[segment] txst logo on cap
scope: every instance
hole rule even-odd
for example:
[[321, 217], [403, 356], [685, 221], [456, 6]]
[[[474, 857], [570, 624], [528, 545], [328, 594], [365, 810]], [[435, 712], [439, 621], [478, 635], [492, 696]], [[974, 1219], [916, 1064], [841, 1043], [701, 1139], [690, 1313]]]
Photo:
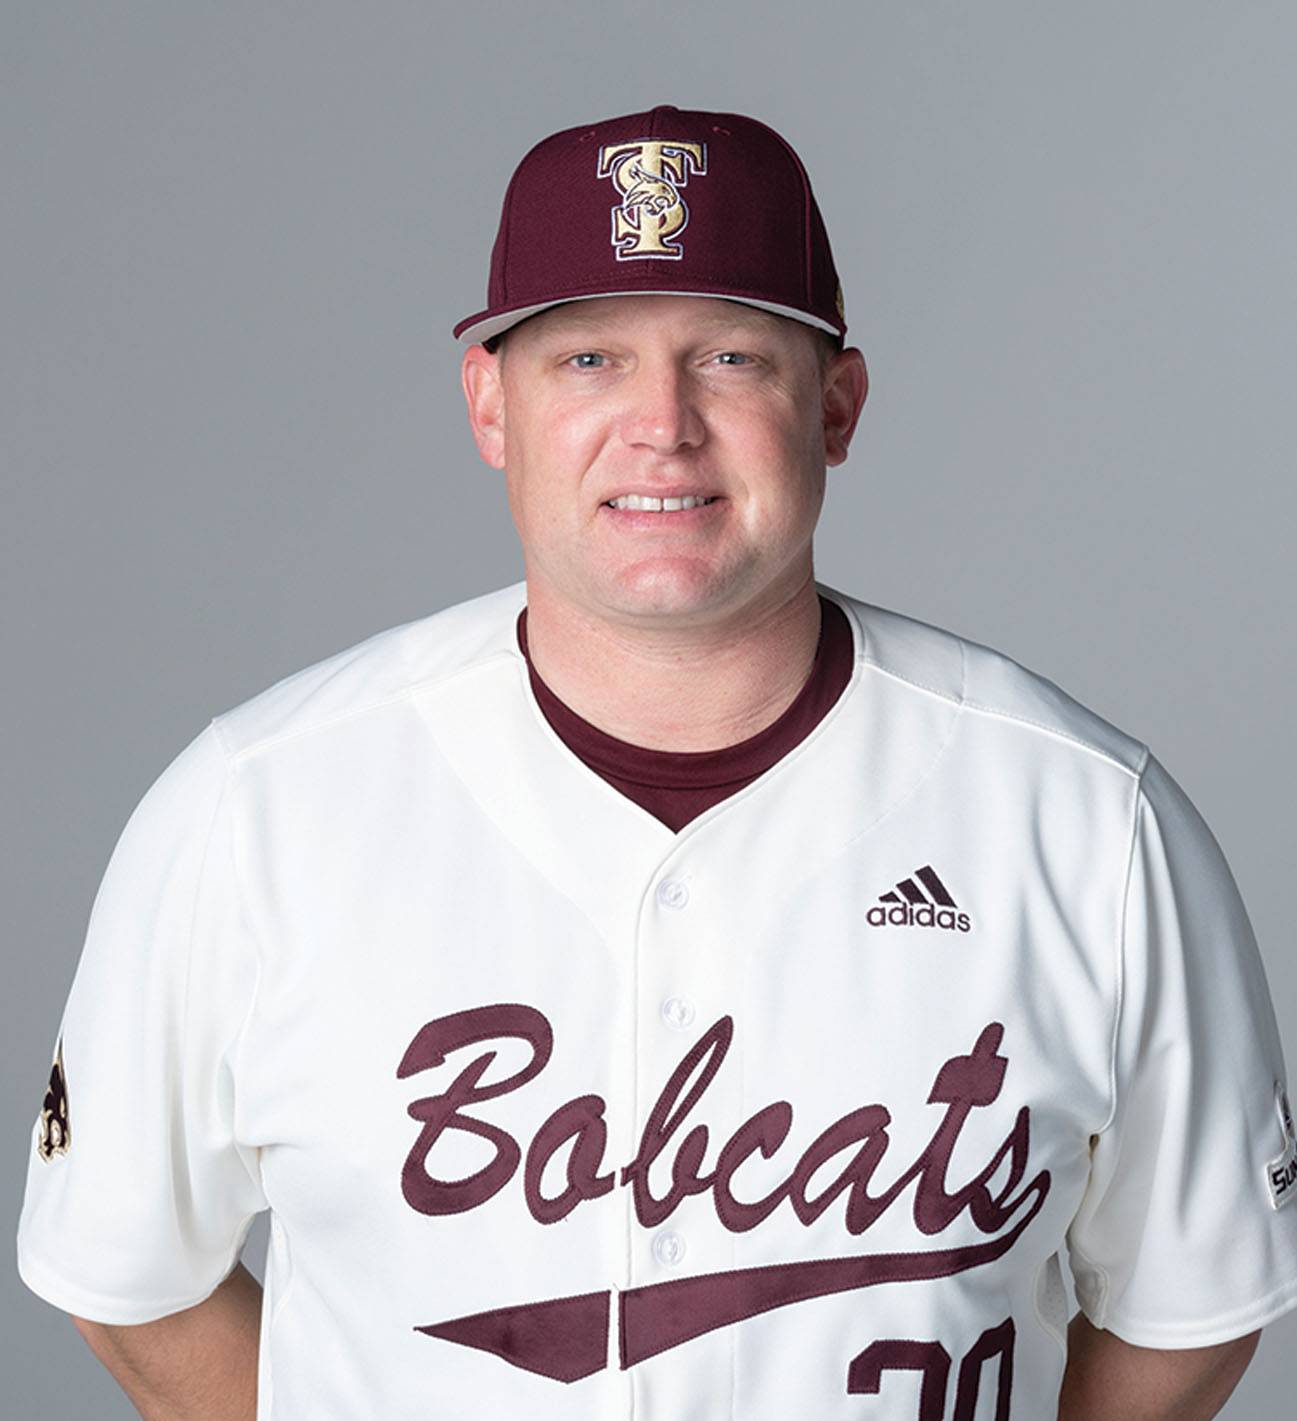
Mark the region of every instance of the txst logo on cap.
[[551, 133], [525, 153], [508, 182], [490, 262], [486, 306], [454, 325], [454, 336], [464, 344], [488, 342], [525, 320], [558, 304], [598, 297], [681, 294], [732, 300], [810, 325], [841, 340], [847, 333], [840, 288], [824, 224], [804, 165], [787, 140], [767, 125], [745, 115], [661, 106]]
[[683, 247], [669, 240], [683, 230], [688, 220], [688, 210], [678, 190], [687, 183], [690, 167], [700, 176], [706, 173], [706, 146], [700, 143], [641, 139], [600, 148], [596, 176], [611, 177], [623, 199], [620, 205], [612, 209], [612, 241], [618, 261], [646, 257], [681, 258]]

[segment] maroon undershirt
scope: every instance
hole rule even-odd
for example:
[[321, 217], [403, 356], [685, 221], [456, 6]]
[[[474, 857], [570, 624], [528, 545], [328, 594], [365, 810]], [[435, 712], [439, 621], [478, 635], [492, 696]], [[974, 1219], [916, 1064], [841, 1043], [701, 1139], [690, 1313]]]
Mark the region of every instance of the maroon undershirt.
[[527, 646], [525, 605], [516, 624], [518, 645], [526, 661], [535, 698], [550, 725], [573, 753], [609, 783], [675, 831], [713, 805], [744, 787], [778, 762], [812, 730], [834, 704], [850, 679], [854, 657], [853, 635], [845, 614], [837, 604], [820, 595], [821, 629], [811, 673], [795, 699], [774, 722], [750, 738], [720, 749], [697, 752], [673, 752], [641, 747], [612, 736], [575, 713], [544, 684], [532, 664]]

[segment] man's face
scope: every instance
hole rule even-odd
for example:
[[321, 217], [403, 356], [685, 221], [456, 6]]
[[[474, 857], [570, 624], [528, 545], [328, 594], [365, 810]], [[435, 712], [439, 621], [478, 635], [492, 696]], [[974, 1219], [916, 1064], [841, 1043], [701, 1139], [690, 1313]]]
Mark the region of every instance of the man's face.
[[[718, 298], [638, 295], [584, 300], [553, 308], [513, 328], [502, 368], [479, 346], [465, 356], [465, 387], [484, 459], [505, 471], [509, 502], [523, 548], [530, 596], [551, 596], [609, 622], [703, 624], [772, 608], [793, 595], [811, 574], [811, 540], [825, 492], [825, 464], [841, 463], [864, 393], [863, 363], [855, 350], [823, 370], [813, 329], [799, 322]], [[648, 511], [611, 505], [625, 496], [710, 499], [706, 506]], [[858, 378], [841, 375], [845, 366], [859, 366]]]

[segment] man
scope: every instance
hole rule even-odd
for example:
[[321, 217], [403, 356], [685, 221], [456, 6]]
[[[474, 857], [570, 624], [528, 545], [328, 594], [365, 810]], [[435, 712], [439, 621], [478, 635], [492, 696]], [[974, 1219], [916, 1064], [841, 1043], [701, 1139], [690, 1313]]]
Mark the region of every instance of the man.
[[[485, 310], [459, 323], [467, 410], [482, 458], [504, 473], [524, 556], [525, 581], [375, 636], [219, 715], [159, 777], [124, 830], [98, 895], [34, 1145], [18, 1253], [30, 1287], [69, 1313], [146, 1417], [820, 1418], [1204, 1418], [1216, 1415], [1247, 1364], [1262, 1326], [1297, 1304], [1297, 1159], [1280, 1041], [1255, 939], [1212, 833], [1150, 750], [1006, 656], [816, 582], [811, 546], [829, 468], [844, 461], [868, 387], [807, 173], [785, 140], [749, 117], [661, 108], [551, 135], [523, 158], [506, 195]], [[272, 1213], [265, 1296], [236, 1261], [251, 1218]], [[1068, 1250], [1082, 1310], [1070, 1324], [1060, 1258]]]

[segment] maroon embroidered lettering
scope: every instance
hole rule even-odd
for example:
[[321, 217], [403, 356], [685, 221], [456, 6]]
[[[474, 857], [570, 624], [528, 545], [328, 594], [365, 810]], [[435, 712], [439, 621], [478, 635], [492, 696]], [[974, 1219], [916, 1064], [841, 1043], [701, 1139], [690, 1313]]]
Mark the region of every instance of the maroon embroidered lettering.
[[[1026, 1170], [1030, 1139], [1028, 1106], [1020, 1108], [1012, 1129], [990, 1161], [973, 1179], [951, 1193], [946, 1171], [970, 1111], [991, 1105], [999, 1096], [1008, 1062], [998, 1051], [1005, 1028], [995, 1021], [982, 1029], [970, 1054], [947, 1059], [938, 1072], [927, 1102], [947, 1106], [944, 1116], [920, 1156], [881, 1194], [871, 1195], [868, 1187], [888, 1150], [890, 1114], [880, 1103], [850, 1111], [813, 1140], [783, 1182], [756, 1201], [736, 1200], [730, 1182], [740, 1163], [757, 1151], [770, 1160], [786, 1140], [793, 1122], [793, 1106], [781, 1100], [763, 1108], [738, 1127], [720, 1149], [715, 1169], [702, 1168], [711, 1135], [707, 1124], [695, 1123], [675, 1145], [670, 1186], [660, 1199], [649, 1188], [649, 1170], [672, 1146], [725, 1060], [733, 1035], [732, 1017], [720, 1017], [685, 1054], [649, 1112], [635, 1157], [620, 1172], [620, 1183], [631, 1187], [637, 1218], [646, 1229], [660, 1226], [686, 1197], [711, 1190], [718, 1220], [733, 1233], [756, 1228], [786, 1197], [800, 1222], [810, 1226], [841, 1193], [848, 1194], [844, 1221], [849, 1234], [863, 1233], [915, 1180], [914, 1220], [921, 1233], [939, 1234], [965, 1211], [981, 1233], [999, 1232], [1048, 1176], [1045, 1172], [1014, 1196]], [[397, 1070], [399, 1079], [441, 1066], [451, 1053], [496, 1037], [522, 1039], [532, 1045], [533, 1057], [522, 1069], [496, 1082], [483, 1080], [497, 1053], [486, 1049], [464, 1067], [443, 1093], [414, 1100], [407, 1112], [423, 1126], [402, 1170], [403, 1193], [413, 1208], [430, 1215], [463, 1212], [488, 1200], [511, 1180], [524, 1155], [509, 1132], [464, 1110], [517, 1089], [534, 1079], [549, 1061], [553, 1045], [551, 1026], [539, 1010], [520, 1004], [496, 1004], [454, 1014], [421, 1027]], [[538, 1223], [551, 1223], [566, 1216], [579, 1204], [611, 1192], [616, 1174], [601, 1171], [607, 1138], [604, 1098], [590, 1093], [557, 1107], [540, 1125], [527, 1152], [523, 1186], [527, 1207]], [[450, 1182], [437, 1179], [428, 1171], [428, 1155], [446, 1130], [466, 1131], [489, 1141], [496, 1151], [492, 1161], [471, 1176]], [[806, 1195], [809, 1181], [824, 1163], [856, 1146], [838, 1177], [814, 1199]], [[540, 1182], [546, 1166], [565, 1148], [567, 1188], [553, 1199], [542, 1195]], [[1007, 1156], [1009, 1179], [994, 1196], [987, 1187]]]
[[[684, 1055], [648, 1113], [635, 1157], [619, 1171], [643, 1227], [657, 1227], [686, 1197], [711, 1190], [718, 1220], [733, 1233], [755, 1228], [787, 1198], [800, 1223], [811, 1225], [840, 1194], [847, 1193], [844, 1223], [849, 1234], [861, 1234], [915, 1181], [913, 1220], [922, 1234], [941, 1234], [964, 1212], [982, 1234], [999, 1234], [986, 1242], [949, 1248], [802, 1260], [686, 1278], [617, 1293], [620, 1363], [624, 1369], [701, 1334], [763, 1312], [832, 1293], [903, 1281], [918, 1282], [981, 1267], [1006, 1253], [1044, 1205], [1051, 1174], [1042, 1169], [1018, 1193], [1030, 1153], [1030, 1111], [1022, 1105], [1008, 1135], [981, 1172], [951, 1192], [947, 1175], [955, 1147], [969, 1114], [998, 1100], [1009, 1062], [999, 1052], [1005, 1028], [995, 1021], [982, 1028], [970, 1054], [949, 1058], [938, 1071], [926, 1103], [947, 1107], [927, 1146], [883, 1193], [871, 1196], [868, 1187], [888, 1150], [890, 1113], [877, 1102], [850, 1111], [812, 1141], [783, 1182], [757, 1201], [736, 1200], [730, 1184], [739, 1165], [757, 1152], [771, 1160], [787, 1140], [793, 1123], [793, 1106], [779, 1100], [754, 1113], [721, 1145], [714, 1170], [702, 1168], [711, 1136], [707, 1124], [686, 1125], [723, 1063], [733, 1038], [733, 1018], [721, 1016]], [[541, 1073], [553, 1053], [552, 1029], [539, 1010], [520, 1004], [496, 1004], [443, 1017], [421, 1028], [400, 1061], [398, 1079], [443, 1066], [450, 1054], [493, 1038], [524, 1039], [533, 1049], [526, 1066], [497, 1081], [484, 1080], [497, 1052], [488, 1048], [466, 1064], [444, 1092], [414, 1101], [407, 1110], [423, 1126], [402, 1170], [402, 1190], [411, 1206], [429, 1215], [462, 1212], [488, 1200], [511, 1180], [524, 1154], [509, 1132], [464, 1111], [521, 1087]], [[428, 1336], [497, 1354], [514, 1365], [568, 1382], [604, 1366], [611, 1293], [598, 1292], [507, 1306], [416, 1328]], [[540, 1124], [526, 1153], [523, 1188], [527, 1209], [540, 1224], [562, 1219], [580, 1203], [610, 1193], [618, 1176], [601, 1170], [608, 1137], [603, 1097], [587, 1093], [557, 1107]], [[445, 1130], [463, 1130], [491, 1142], [496, 1153], [488, 1164], [466, 1179], [444, 1182], [429, 1173], [428, 1155]], [[857, 1358], [856, 1389], [876, 1390], [882, 1368], [923, 1365], [928, 1373], [929, 1410], [946, 1386], [929, 1353], [881, 1354]], [[1011, 1382], [1011, 1337], [997, 1334], [960, 1371], [957, 1410], [973, 1406], [982, 1362], [1000, 1355], [1002, 1397]], [[812, 1199], [807, 1184], [822, 1165], [848, 1149], [855, 1150], [834, 1182]], [[670, 1186], [660, 1199], [649, 1190], [649, 1169], [673, 1147]], [[566, 1189], [552, 1198], [541, 1193], [542, 1177], [565, 1149]], [[1007, 1157], [1009, 1178], [994, 1195], [988, 1187]]]
[[[521, 1157], [518, 1143], [504, 1130], [460, 1113], [461, 1106], [498, 1097], [528, 1082], [544, 1068], [552, 1053], [552, 1031], [546, 1018], [532, 1007], [516, 1004], [499, 1004], [467, 1010], [434, 1020], [422, 1027], [408, 1047], [396, 1072], [399, 1079], [442, 1065], [448, 1054], [493, 1036], [525, 1039], [533, 1048], [533, 1057], [522, 1070], [490, 1086], [477, 1084], [495, 1058], [495, 1050], [485, 1051], [464, 1068], [444, 1093], [412, 1102], [407, 1113], [424, 1125], [402, 1168], [402, 1191], [407, 1202], [421, 1213], [433, 1215], [463, 1212], [484, 1203], [509, 1182]], [[495, 1145], [496, 1155], [487, 1166], [465, 1179], [448, 1182], [431, 1178], [426, 1169], [427, 1155], [447, 1128], [475, 1134]]]
[[[696, 1125], [683, 1140], [673, 1164], [671, 1188], [661, 1201], [652, 1197], [647, 1178], [652, 1164], [665, 1149], [675, 1131], [705, 1091], [725, 1058], [732, 1038], [732, 1017], [721, 1017], [684, 1056], [653, 1107], [645, 1125], [638, 1154], [622, 1171], [621, 1183], [631, 1182], [637, 1216], [644, 1227], [653, 1227], [669, 1217], [684, 1196], [705, 1191], [716, 1175], [701, 1176], [698, 1171], [709, 1138], [706, 1125]], [[683, 1084], [705, 1057], [706, 1063], [697, 1080], [677, 1106], [676, 1099]]]
[[[528, 1152], [524, 1183], [526, 1202], [533, 1217], [540, 1223], [554, 1222], [562, 1218], [584, 1199], [596, 1198], [612, 1189], [615, 1182], [613, 1174], [598, 1175], [598, 1170], [606, 1145], [607, 1131], [603, 1116], [605, 1102], [598, 1095], [586, 1095], [566, 1104], [554, 1112], [539, 1129]], [[576, 1142], [569, 1158], [567, 1172], [568, 1188], [552, 1201], [541, 1196], [540, 1183], [546, 1164], [564, 1141], [574, 1137]]]

